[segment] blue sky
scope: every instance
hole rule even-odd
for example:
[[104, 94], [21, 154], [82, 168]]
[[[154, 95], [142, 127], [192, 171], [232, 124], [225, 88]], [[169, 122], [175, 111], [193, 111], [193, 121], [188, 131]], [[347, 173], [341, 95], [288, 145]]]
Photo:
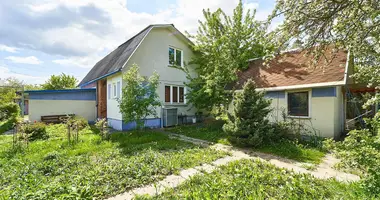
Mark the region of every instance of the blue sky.
[[[64, 73], [73, 75], [79, 79], [83, 78], [95, 63], [119, 45], [148, 25], [155, 23], [173, 23], [179, 30], [194, 33], [197, 28], [197, 20], [202, 18], [202, 8], [209, 8], [213, 10], [220, 8], [230, 14], [239, 0], [125, 0], [82, 0], [78, 1], [68, 0], [8, 0], [0, 4], [0, 78], [15, 77], [27, 83], [39, 84], [44, 82], [50, 75]], [[257, 19], [264, 20], [274, 7], [274, 0], [243, 0], [245, 8], [257, 8]]]

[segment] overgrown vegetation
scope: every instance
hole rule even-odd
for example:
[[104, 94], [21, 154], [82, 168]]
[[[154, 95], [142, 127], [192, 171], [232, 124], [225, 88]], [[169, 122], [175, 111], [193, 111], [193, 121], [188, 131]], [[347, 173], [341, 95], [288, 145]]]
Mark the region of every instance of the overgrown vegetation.
[[[279, 134], [283, 137], [280, 137], [276, 140], [262, 145], [253, 149], [254, 151], [258, 151], [268, 153], [302, 162], [312, 163], [317, 164], [321, 162], [326, 153], [324, 149], [321, 145], [322, 140], [318, 138], [318, 142], [315, 142], [316, 139], [300, 140], [298, 138], [291, 135], [286, 135], [293, 133], [299, 129], [294, 130], [288, 123], [283, 123], [281, 129], [279, 129], [277, 124], [273, 125], [275, 131], [286, 130], [286, 134]], [[223, 121], [215, 121], [202, 124], [200, 124], [183, 126], [179, 126], [167, 129], [168, 131], [179, 134], [182, 134], [186, 136], [200, 139], [205, 140], [216, 143], [231, 145], [228, 135], [223, 131], [222, 127], [224, 123]]]
[[377, 113], [373, 119], [367, 119], [367, 128], [360, 130], [354, 130], [350, 131], [348, 137], [345, 138], [344, 141], [339, 142], [335, 142], [331, 140], [326, 141], [326, 146], [331, 150], [335, 152], [337, 156], [341, 158], [342, 163], [340, 163], [341, 167], [353, 169], [358, 170], [364, 172], [364, 179], [362, 182], [362, 187], [369, 192], [377, 195], [377, 197], [380, 197], [380, 128], [380, 113]]
[[10, 102], [12, 103], [4, 103], [0, 104], [0, 134], [12, 129], [14, 126], [17, 118], [20, 114], [20, 108], [16, 103]]
[[148, 78], [141, 76], [139, 72], [139, 67], [135, 64], [130, 67], [130, 68], [123, 76], [123, 82], [126, 84], [122, 91], [122, 95], [119, 100], [119, 105], [120, 111], [123, 115], [123, 119], [127, 122], [136, 122], [136, 129], [142, 129], [145, 125], [145, 121], [148, 116], [152, 116], [157, 117], [157, 112], [156, 108], [160, 106], [161, 104], [158, 97], [157, 90], [159, 83], [159, 77], [158, 73], [154, 72], [152, 76]]
[[112, 134], [109, 140], [102, 140], [100, 135], [88, 127], [80, 131], [79, 143], [68, 143], [67, 138], [67, 127], [64, 123], [57, 125], [48, 125], [45, 130], [50, 137], [46, 140], [36, 140], [29, 143], [28, 147], [18, 151], [11, 151], [12, 136], [4, 135], [0, 136], [0, 199], [83, 199], [104, 198], [124, 192], [129, 189], [157, 181], [184, 168], [188, 168], [212, 161], [225, 155], [225, 153], [205, 148], [201, 148], [191, 144], [171, 139], [165, 134], [150, 131], [120, 132]]
[[[266, 26], [259, 21], [255, 20], [256, 11], [249, 10], [244, 12], [242, 1], [239, 1], [239, 3], [233, 12], [233, 16], [228, 16], [223, 10], [219, 9], [212, 13], [209, 9], [203, 11], [204, 20], [199, 20], [199, 27], [196, 35], [188, 35], [194, 42], [192, 48], [195, 52], [194, 56], [189, 64], [196, 64], [197, 68], [185, 70], [190, 81], [187, 85], [189, 89], [186, 99], [197, 108], [209, 111], [213, 110], [218, 114], [226, 108], [220, 105], [228, 105], [232, 99], [231, 91], [225, 89], [237, 80], [236, 72], [247, 68], [249, 59], [261, 57], [265, 54], [266, 48], [270, 48], [270, 45], [265, 44], [265, 38]], [[195, 69], [197, 76], [192, 76]], [[191, 67], [195, 65], [188, 65]]]
[[[153, 199], [370, 199], [375, 197], [365, 193], [356, 183], [349, 184], [341, 183], [332, 179], [328, 180], [323, 180], [315, 178], [308, 174], [301, 174], [278, 168], [273, 165], [258, 161], [246, 160], [242, 160], [230, 163], [209, 174], [203, 174], [194, 176], [179, 187], [174, 189], [170, 189], [166, 192], [156, 197], [150, 197]], [[139, 197], [136, 199], [149, 199], [149, 197]]]

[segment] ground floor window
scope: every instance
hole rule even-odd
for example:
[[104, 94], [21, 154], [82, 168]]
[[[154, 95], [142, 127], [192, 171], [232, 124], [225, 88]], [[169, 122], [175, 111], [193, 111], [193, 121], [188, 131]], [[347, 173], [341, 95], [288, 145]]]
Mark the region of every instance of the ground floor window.
[[289, 92], [287, 96], [288, 108], [288, 115], [293, 116], [298, 116], [305, 117], [309, 116], [309, 92], [307, 91], [303, 91], [305, 92]]
[[185, 90], [183, 86], [165, 86], [165, 102], [168, 103], [184, 103], [184, 100]]

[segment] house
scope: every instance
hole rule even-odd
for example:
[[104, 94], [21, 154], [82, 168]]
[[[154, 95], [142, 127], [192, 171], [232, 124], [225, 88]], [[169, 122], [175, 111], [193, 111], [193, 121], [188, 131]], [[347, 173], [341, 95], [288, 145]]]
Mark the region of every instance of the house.
[[256, 59], [250, 60], [248, 69], [238, 74], [237, 89], [241, 89], [246, 80], [253, 79], [257, 86], [258, 90], [265, 91], [265, 96], [272, 100], [271, 107], [273, 109], [269, 118], [272, 121], [280, 121], [286, 119], [292, 119], [301, 124], [308, 130], [322, 137], [331, 137], [338, 138], [346, 128], [347, 116], [358, 116], [363, 113], [353, 113], [349, 108], [348, 95], [356, 89], [365, 87], [358, 87], [349, 76], [353, 73], [352, 58], [348, 52], [341, 50], [332, 54], [331, 52], [326, 54], [328, 62], [324, 59], [320, 59], [315, 65], [309, 65], [313, 61], [312, 57], [307, 55], [305, 51], [298, 50], [288, 51], [277, 56], [266, 65], [262, 59]]
[[[150, 25], [121, 45], [98, 62], [95, 65], [88, 73], [79, 84], [80, 88], [96, 88], [96, 112], [98, 118], [107, 118], [108, 124], [116, 130], [129, 130], [135, 127], [135, 122], [130, 122], [123, 120], [119, 107], [118, 99], [122, 96], [122, 88], [126, 86], [122, 78], [123, 73], [129, 69], [133, 64], [137, 64], [140, 68], [140, 74], [143, 76], [151, 76], [155, 70], [159, 75], [159, 86], [157, 90], [160, 99], [163, 104], [162, 108], [157, 108], [158, 117], [151, 116], [146, 120], [145, 125], [149, 127], [161, 127], [163, 124], [163, 108], [176, 108], [177, 114], [190, 116], [195, 114], [195, 110], [187, 101], [185, 95], [187, 90], [183, 83], [187, 81], [185, 73], [181, 70], [172, 66], [182, 67], [189, 62], [193, 54], [189, 46], [192, 42], [186, 37], [171, 24], [158, 24], [154, 25]], [[189, 69], [193, 68], [190, 64]]]

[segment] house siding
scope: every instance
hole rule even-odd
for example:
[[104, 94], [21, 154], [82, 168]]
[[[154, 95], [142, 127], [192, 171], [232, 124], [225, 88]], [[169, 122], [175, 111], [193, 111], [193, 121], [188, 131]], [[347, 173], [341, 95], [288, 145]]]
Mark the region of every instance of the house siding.
[[[269, 99], [271, 99], [271, 108], [273, 109], [268, 118], [272, 122], [283, 121], [288, 109], [287, 100], [287, 95], [289, 92], [304, 91], [309, 91], [309, 117], [291, 117], [299, 123], [304, 125], [309, 131], [314, 132], [319, 136], [324, 137], [335, 138], [339, 137], [343, 129], [343, 121], [344, 116], [343, 107], [343, 98], [342, 89], [341, 85], [336, 87], [310, 88], [297, 90], [275, 91], [268, 91], [265, 96]], [[233, 107], [231, 104], [229, 109], [231, 112]]]
[[[196, 111], [190, 104], [173, 104], [165, 103], [165, 85], [180, 86], [184, 86], [184, 82], [187, 82], [186, 74], [181, 70], [168, 66], [169, 62], [168, 47], [174, 47], [183, 50], [183, 60], [185, 64], [190, 61], [193, 54], [186, 41], [177, 36], [178, 33], [172, 32], [166, 28], [153, 28], [143, 41], [136, 51], [131, 57], [123, 71], [128, 70], [130, 66], [135, 63], [140, 67], [140, 74], [143, 76], [151, 76], [155, 70], [160, 75], [159, 84], [157, 91], [160, 100], [164, 107], [174, 107], [178, 108], [178, 114], [194, 115]], [[157, 113], [160, 118], [161, 116], [161, 108], [157, 108]], [[149, 116], [150, 118], [154, 118], [154, 116]], [[124, 82], [122, 86], [126, 86]], [[191, 65], [190, 69], [194, 67]]]
[[[122, 120], [122, 115], [121, 113], [118, 105], [119, 105], [117, 98], [114, 97], [113, 92], [113, 84], [115, 84], [116, 85], [118, 81], [122, 82], [122, 75], [121, 73], [117, 73], [117, 74], [107, 77], [107, 118], [109, 118], [117, 120]], [[109, 91], [109, 84], [111, 84], [111, 91]], [[120, 90], [120, 98], [122, 97], [122, 93]]]

